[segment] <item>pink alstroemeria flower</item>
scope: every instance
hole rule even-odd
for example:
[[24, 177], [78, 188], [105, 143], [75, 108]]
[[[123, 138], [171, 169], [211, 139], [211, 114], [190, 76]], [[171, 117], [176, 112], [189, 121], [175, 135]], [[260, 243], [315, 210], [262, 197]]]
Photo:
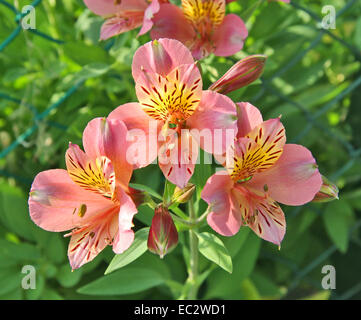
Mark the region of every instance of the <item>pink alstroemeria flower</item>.
[[[140, 103], [131, 103], [120, 106], [109, 115], [109, 119], [117, 119], [123, 121], [127, 126], [128, 130], [137, 129], [142, 129], [147, 137], [139, 140], [146, 142], [143, 154], [148, 150], [152, 153], [142, 165], [136, 164], [138, 168], [154, 161], [158, 153], [159, 165], [165, 177], [180, 188], [184, 188], [191, 177], [193, 173], [198, 154], [198, 146], [210, 153], [223, 154], [233, 141], [237, 131], [236, 105], [226, 96], [209, 90], [203, 91], [201, 75], [194, 61], [190, 51], [179, 41], [171, 39], [161, 39], [141, 46], [136, 52], [133, 59], [132, 70], [136, 85], [136, 93]], [[157, 123], [155, 135], [157, 140], [149, 145], [149, 123]]]
[[234, 14], [225, 15], [226, 0], [182, 0], [182, 9], [172, 4], [164, 4], [154, 18], [154, 26], [151, 32], [152, 39], [167, 38], [177, 39], [186, 45], [191, 51], [195, 59], [200, 59], [205, 57], [212, 53], [218, 56], [229, 56], [234, 54], [242, 49], [244, 42], [248, 35], [248, 32], [242, 19]]
[[149, 1], [145, 0], [84, 0], [85, 5], [94, 13], [105, 18], [106, 20], [101, 29], [100, 38], [101, 40], [105, 40], [116, 35], [129, 31], [138, 27], [142, 26], [139, 35], [143, 35], [151, 29], [153, 25], [152, 21], [154, 14], [158, 12], [162, 3], [168, 2], [168, 0], [153, 0]]
[[59, 169], [54, 169], [41, 172], [35, 178], [32, 185], [29, 198], [29, 206], [31, 219], [40, 227], [46, 230], [55, 232], [72, 231], [65, 236], [71, 236], [68, 251], [68, 256], [72, 269], [76, 269], [95, 258], [107, 245], [112, 245], [114, 253], [121, 253], [129, 247], [134, 238], [132, 219], [137, 210], [131, 197], [128, 185], [133, 170], [131, 165], [125, 159], [126, 138], [127, 130], [125, 125], [121, 121], [109, 120], [102, 118], [97, 118], [89, 122], [83, 133], [83, 141], [84, 153], [77, 145], [70, 143], [66, 155], [66, 162], [67, 170]]
[[301, 145], [291, 144], [286, 144], [285, 130], [279, 118], [263, 121], [261, 114], [257, 108], [248, 103], [239, 103], [239, 128], [236, 142], [228, 151], [226, 165], [227, 171], [220, 171], [209, 178], [202, 192], [201, 196], [211, 207], [212, 212], [207, 217], [208, 224], [217, 232], [226, 236], [236, 235], [241, 225], [247, 225], [260, 237], [275, 244], [280, 245], [285, 233], [286, 225], [284, 214], [278, 203], [297, 206], [312, 201], [322, 185], [322, 179], [317, 167], [315, 160], [309, 150]]

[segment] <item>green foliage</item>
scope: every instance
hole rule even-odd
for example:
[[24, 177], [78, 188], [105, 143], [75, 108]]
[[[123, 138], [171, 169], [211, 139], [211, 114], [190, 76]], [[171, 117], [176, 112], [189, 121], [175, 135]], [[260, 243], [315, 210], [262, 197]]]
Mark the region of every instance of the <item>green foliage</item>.
[[110, 273], [127, 265], [138, 258], [147, 251], [147, 241], [149, 232], [149, 228], [144, 228], [139, 230], [135, 234], [135, 239], [131, 245], [124, 253], [116, 255], [115, 256], [109, 265], [105, 273], [106, 274]]
[[[321, 17], [321, 7], [330, 3], [323, 0], [311, 1], [301, 0], [289, 5], [277, 2], [245, 0], [231, 2], [226, 11], [242, 16], [247, 22], [249, 36], [242, 51], [229, 58], [210, 56], [201, 62], [205, 89], [228, 70], [239, 59], [251, 54], [266, 54], [268, 58], [263, 79], [228, 95], [235, 101], [249, 101], [260, 108], [265, 119], [282, 115], [288, 142], [303, 144], [311, 150], [323, 174], [331, 178], [339, 187], [341, 200], [326, 204], [311, 204], [294, 208], [283, 206], [287, 221], [287, 233], [280, 249], [257, 238], [249, 228], [243, 226], [233, 238], [216, 235], [209, 227], [202, 225], [198, 233], [200, 257], [199, 298], [204, 299], [330, 299], [349, 294], [355, 299], [360, 298], [360, 292], [351, 293], [355, 274], [359, 270], [360, 240], [361, 183], [360, 86], [354, 85], [360, 78], [361, 22], [361, 3], [357, 1], [337, 18], [337, 29], [325, 31], [317, 28], [317, 22], [303, 9], [310, 10]], [[136, 101], [131, 68], [132, 58], [137, 48], [149, 40], [149, 36], [136, 37], [138, 31], [134, 30], [107, 41], [99, 41], [99, 29], [103, 20], [86, 9], [82, 1], [42, 1], [36, 10], [38, 30], [65, 42], [61, 44], [23, 30], [0, 54], [1, 85], [0, 94], [0, 299], [85, 299], [90, 298], [155, 299], [177, 299], [183, 295], [188, 271], [189, 245], [184, 229], [179, 228], [179, 243], [176, 249], [162, 260], [146, 251], [147, 234], [154, 210], [143, 204], [134, 220], [135, 242], [122, 254], [116, 256], [109, 246], [90, 263], [72, 272], [67, 259], [68, 237], [40, 229], [30, 220], [27, 201], [31, 182], [38, 172], [52, 168], [65, 168], [64, 156], [69, 140], [80, 145], [83, 130], [90, 119], [107, 116], [118, 105]], [[163, 197], [169, 201], [175, 187], [168, 182], [164, 191], [164, 177], [156, 164], [134, 171], [131, 187], [149, 193], [156, 202]], [[218, 166], [214, 164], [202, 164], [206, 154], [200, 151], [201, 164], [197, 164], [191, 182], [196, 184], [195, 209], [199, 216], [208, 206], [200, 197], [203, 186]], [[321, 267], [325, 264], [335, 265], [339, 281], [334, 293], [321, 291]], [[0, 42], [7, 38], [16, 27], [13, 13], [0, 3]], [[22, 267], [29, 264], [36, 268], [36, 290], [21, 289]], [[184, 218], [185, 205], [172, 207], [173, 213]], [[339, 0], [334, 2], [337, 13], [351, 1]], [[29, 1], [21, 0], [14, 3], [19, 9]]]
[[197, 233], [198, 241], [198, 247], [201, 254], [208, 259], [212, 261], [218, 265], [226, 271], [232, 274], [232, 260], [229, 254], [222, 241], [218, 237], [210, 233], [204, 232], [202, 233]]

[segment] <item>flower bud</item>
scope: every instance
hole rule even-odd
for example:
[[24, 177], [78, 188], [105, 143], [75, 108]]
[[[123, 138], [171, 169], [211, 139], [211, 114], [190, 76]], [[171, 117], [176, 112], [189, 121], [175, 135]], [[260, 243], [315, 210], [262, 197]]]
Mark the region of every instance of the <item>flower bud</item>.
[[267, 57], [264, 55], [251, 55], [241, 60], [234, 65], [219, 79], [208, 88], [219, 93], [225, 94], [231, 92], [248, 85], [259, 78], [263, 72], [265, 64]]
[[178, 187], [175, 188], [172, 198], [171, 202], [174, 203], [174, 202], [179, 203], [185, 203], [189, 201], [193, 195], [196, 188], [194, 184], [188, 183], [187, 186], [182, 189]]
[[338, 199], [338, 193], [339, 191], [336, 185], [331, 182], [324, 176], [322, 176], [323, 183], [319, 191], [315, 196], [312, 202], [326, 202], [331, 201], [335, 199]]
[[155, 212], [150, 229], [148, 239], [148, 249], [152, 252], [159, 255], [161, 259], [170, 251], [175, 248], [178, 242], [178, 233], [169, 211], [161, 205], [155, 209]]

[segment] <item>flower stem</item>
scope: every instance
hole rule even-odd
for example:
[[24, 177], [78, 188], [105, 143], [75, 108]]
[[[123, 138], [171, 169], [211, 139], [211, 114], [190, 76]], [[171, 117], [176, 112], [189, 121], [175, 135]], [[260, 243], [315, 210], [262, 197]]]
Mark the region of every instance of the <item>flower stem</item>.
[[[198, 273], [198, 239], [196, 234], [194, 230], [190, 228], [189, 233], [190, 255], [190, 267], [189, 272], [188, 281], [190, 285], [190, 289], [188, 293], [188, 299], [193, 300], [197, 298], [198, 285], [197, 281]], [[196, 216], [194, 208], [194, 204], [192, 200], [189, 203], [189, 209], [190, 219], [194, 224], [196, 221]]]

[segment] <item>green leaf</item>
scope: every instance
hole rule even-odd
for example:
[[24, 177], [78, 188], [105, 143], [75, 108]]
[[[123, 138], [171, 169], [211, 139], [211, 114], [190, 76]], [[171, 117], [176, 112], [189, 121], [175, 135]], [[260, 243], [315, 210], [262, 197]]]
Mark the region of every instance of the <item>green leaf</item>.
[[195, 165], [194, 176], [193, 174], [192, 179], [197, 187], [197, 199], [201, 198], [200, 197], [201, 192], [208, 179], [212, 174], [212, 164], [208, 162], [212, 162], [212, 156], [201, 149], [200, 148], [199, 157], [199, 161], [200, 162]]
[[51, 262], [58, 264], [63, 262], [65, 260], [66, 256], [65, 248], [64, 247], [63, 240], [60, 236], [59, 234], [50, 234], [50, 236], [48, 240], [48, 245], [44, 248], [47, 256]]
[[154, 210], [152, 209], [147, 205], [143, 205], [145, 204], [138, 206], [138, 212], [135, 216], [136, 219], [140, 221], [144, 224], [150, 226], [154, 215]]
[[144, 228], [139, 230], [135, 233], [135, 237], [133, 242], [129, 248], [124, 252], [120, 254], [115, 255], [105, 272], [106, 275], [129, 264], [138, 258], [147, 251], [147, 241], [149, 232], [149, 228]]
[[0, 218], [9, 229], [16, 233], [16, 234], [29, 240], [34, 240], [33, 232], [36, 227], [34, 223], [30, 219], [27, 202], [24, 194], [19, 188], [10, 186], [6, 183], [0, 185]]
[[240, 229], [238, 233], [231, 237], [222, 237], [224, 245], [228, 250], [229, 253], [232, 258], [236, 256], [236, 255], [239, 251], [246, 240], [250, 232], [250, 228], [240, 228]]
[[213, 234], [206, 232], [201, 233], [196, 233], [199, 241], [198, 246], [200, 253], [206, 258], [215, 263], [228, 272], [232, 274], [232, 260], [226, 248], [223, 243], [218, 237]]
[[78, 41], [79, 42], [67, 42], [63, 47], [66, 55], [75, 62], [80, 65], [84, 65], [95, 62], [93, 61], [108, 62], [109, 60], [109, 56], [106, 51], [98, 46], [90, 46]]
[[0, 269], [0, 295], [5, 295], [5, 294], [14, 290], [17, 288], [21, 287], [21, 283], [23, 275], [21, 274], [21, 270], [16, 268], [7, 268], [5, 269]]
[[166, 203], [170, 203], [173, 194], [176, 187], [176, 186], [167, 180], [165, 180], [165, 183], [163, 197], [163, 201], [166, 205]]
[[14, 260], [22, 262], [27, 261], [36, 261], [40, 258], [41, 254], [39, 249], [33, 245], [32, 245], [28, 243], [20, 243], [16, 244], [5, 240], [0, 239], [0, 256], [3, 256], [7, 258], [7, 259]]
[[326, 208], [324, 214], [322, 215], [327, 233], [330, 238], [339, 250], [343, 253], [347, 251], [349, 236], [348, 232], [350, 224], [350, 219], [353, 215], [353, 211], [349, 203], [343, 200], [339, 200], [329, 204]]
[[261, 244], [261, 239], [257, 237], [254, 233], [250, 233], [243, 245], [236, 256], [233, 260], [233, 272], [231, 275], [216, 269], [208, 279], [208, 291], [206, 294], [205, 299], [218, 298], [231, 298], [234, 293], [241, 291], [241, 282], [250, 275], [254, 267], [258, 257]]
[[67, 264], [61, 267], [58, 272], [56, 276], [57, 279], [61, 285], [62, 286], [66, 288], [72, 287], [76, 285], [80, 280], [82, 276], [82, 269], [79, 269], [72, 271], [69, 265]]
[[132, 188], [137, 189], [135, 190], [145, 191], [147, 192], [154, 197], [160, 200], [162, 200], [162, 198], [158, 193], [148, 186], [140, 184], [135, 183], [131, 183], [128, 185]]
[[360, 16], [357, 20], [355, 31], [354, 38], [354, 42], [357, 47], [361, 50], [361, 18]]
[[260, 300], [261, 298], [259, 293], [256, 287], [253, 282], [253, 281], [248, 278], [241, 283], [241, 292], [245, 299], [248, 300]]
[[43, 291], [45, 287], [45, 279], [43, 275], [39, 274], [38, 274], [36, 278], [36, 285], [35, 289], [29, 289], [25, 290], [25, 296], [27, 300], [37, 300], [41, 296]]
[[163, 284], [165, 281], [161, 274], [153, 270], [149, 269], [145, 266], [144, 268], [135, 268], [127, 267], [119, 270], [109, 275], [104, 276], [78, 289], [77, 293], [92, 295], [122, 295], [140, 292], [151, 288]]

